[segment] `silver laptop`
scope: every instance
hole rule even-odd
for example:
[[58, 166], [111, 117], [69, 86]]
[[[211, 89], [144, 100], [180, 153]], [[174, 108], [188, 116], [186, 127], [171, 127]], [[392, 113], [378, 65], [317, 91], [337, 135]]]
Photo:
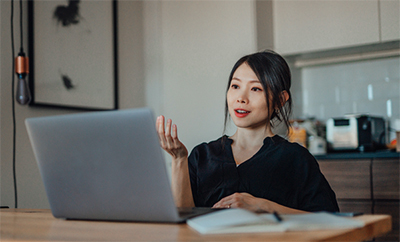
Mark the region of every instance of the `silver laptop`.
[[183, 209], [184, 216], [180, 215], [174, 203], [165, 161], [159, 143], [152, 112], [147, 108], [139, 109], [95, 112], [47, 117], [31, 118], [26, 119], [26, 126], [43, 181], [53, 215], [58, 218], [92, 220], [135, 221], [158, 222], [181, 222], [191, 216], [212, 211], [208, 208]]

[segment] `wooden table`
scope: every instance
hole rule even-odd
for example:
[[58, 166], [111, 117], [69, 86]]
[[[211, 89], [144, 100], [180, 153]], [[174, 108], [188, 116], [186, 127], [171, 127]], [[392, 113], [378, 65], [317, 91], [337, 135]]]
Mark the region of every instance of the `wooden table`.
[[360, 241], [388, 233], [391, 229], [391, 217], [388, 215], [365, 215], [353, 218], [367, 222], [365, 227], [356, 229], [322, 230], [318, 231], [298, 232], [251, 233], [243, 234], [202, 235], [193, 230], [185, 224], [138, 223], [130, 222], [106, 222], [84, 221], [66, 220], [54, 218], [49, 210], [27, 209], [0, 209], [0, 227], [1, 231], [0, 236], [0, 241], [55, 241], [59, 240], [68, 241], [177, 241]]

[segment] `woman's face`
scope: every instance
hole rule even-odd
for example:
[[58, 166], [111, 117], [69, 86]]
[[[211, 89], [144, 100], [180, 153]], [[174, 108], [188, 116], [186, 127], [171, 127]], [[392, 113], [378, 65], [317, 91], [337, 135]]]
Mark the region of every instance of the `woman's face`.
[[238, 128], [253, 128], [265, 127], [269, 122], [269, 114], [266, 99], [265, 91], [262, 85], [256, 75], [247, 63], [242, 63], [234, 73], [227, 94], [227, 101], [229, 113], [233, 121]]

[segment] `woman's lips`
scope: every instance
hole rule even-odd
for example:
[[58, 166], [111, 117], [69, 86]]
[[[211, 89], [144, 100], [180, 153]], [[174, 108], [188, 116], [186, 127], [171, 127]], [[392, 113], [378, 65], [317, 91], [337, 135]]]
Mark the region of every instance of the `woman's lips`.
[[243, 109], [235, 109], [234, 112], [235, 110], [235, 115], [239, 118], [243, 118], [247, 116], [247, 115], [251, 112]]

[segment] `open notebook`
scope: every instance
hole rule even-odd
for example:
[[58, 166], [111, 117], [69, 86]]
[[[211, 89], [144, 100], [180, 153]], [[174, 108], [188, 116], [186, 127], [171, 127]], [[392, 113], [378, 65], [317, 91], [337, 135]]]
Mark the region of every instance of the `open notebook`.
[[270, 232], [297, 231], [317, 230], [326, 229], [343, 229], [363, 227], [365, 225], [363, 221], [341, 217], [324, 212], [286, 215], [280, 215], [281, 221], [276, 219], [276, 217], [272, 214], [258, 214], [242, 209], [227, 209], [225, 210], [189, 219], [186, 223], [200, 233], [205, 234], [232, 233]]

